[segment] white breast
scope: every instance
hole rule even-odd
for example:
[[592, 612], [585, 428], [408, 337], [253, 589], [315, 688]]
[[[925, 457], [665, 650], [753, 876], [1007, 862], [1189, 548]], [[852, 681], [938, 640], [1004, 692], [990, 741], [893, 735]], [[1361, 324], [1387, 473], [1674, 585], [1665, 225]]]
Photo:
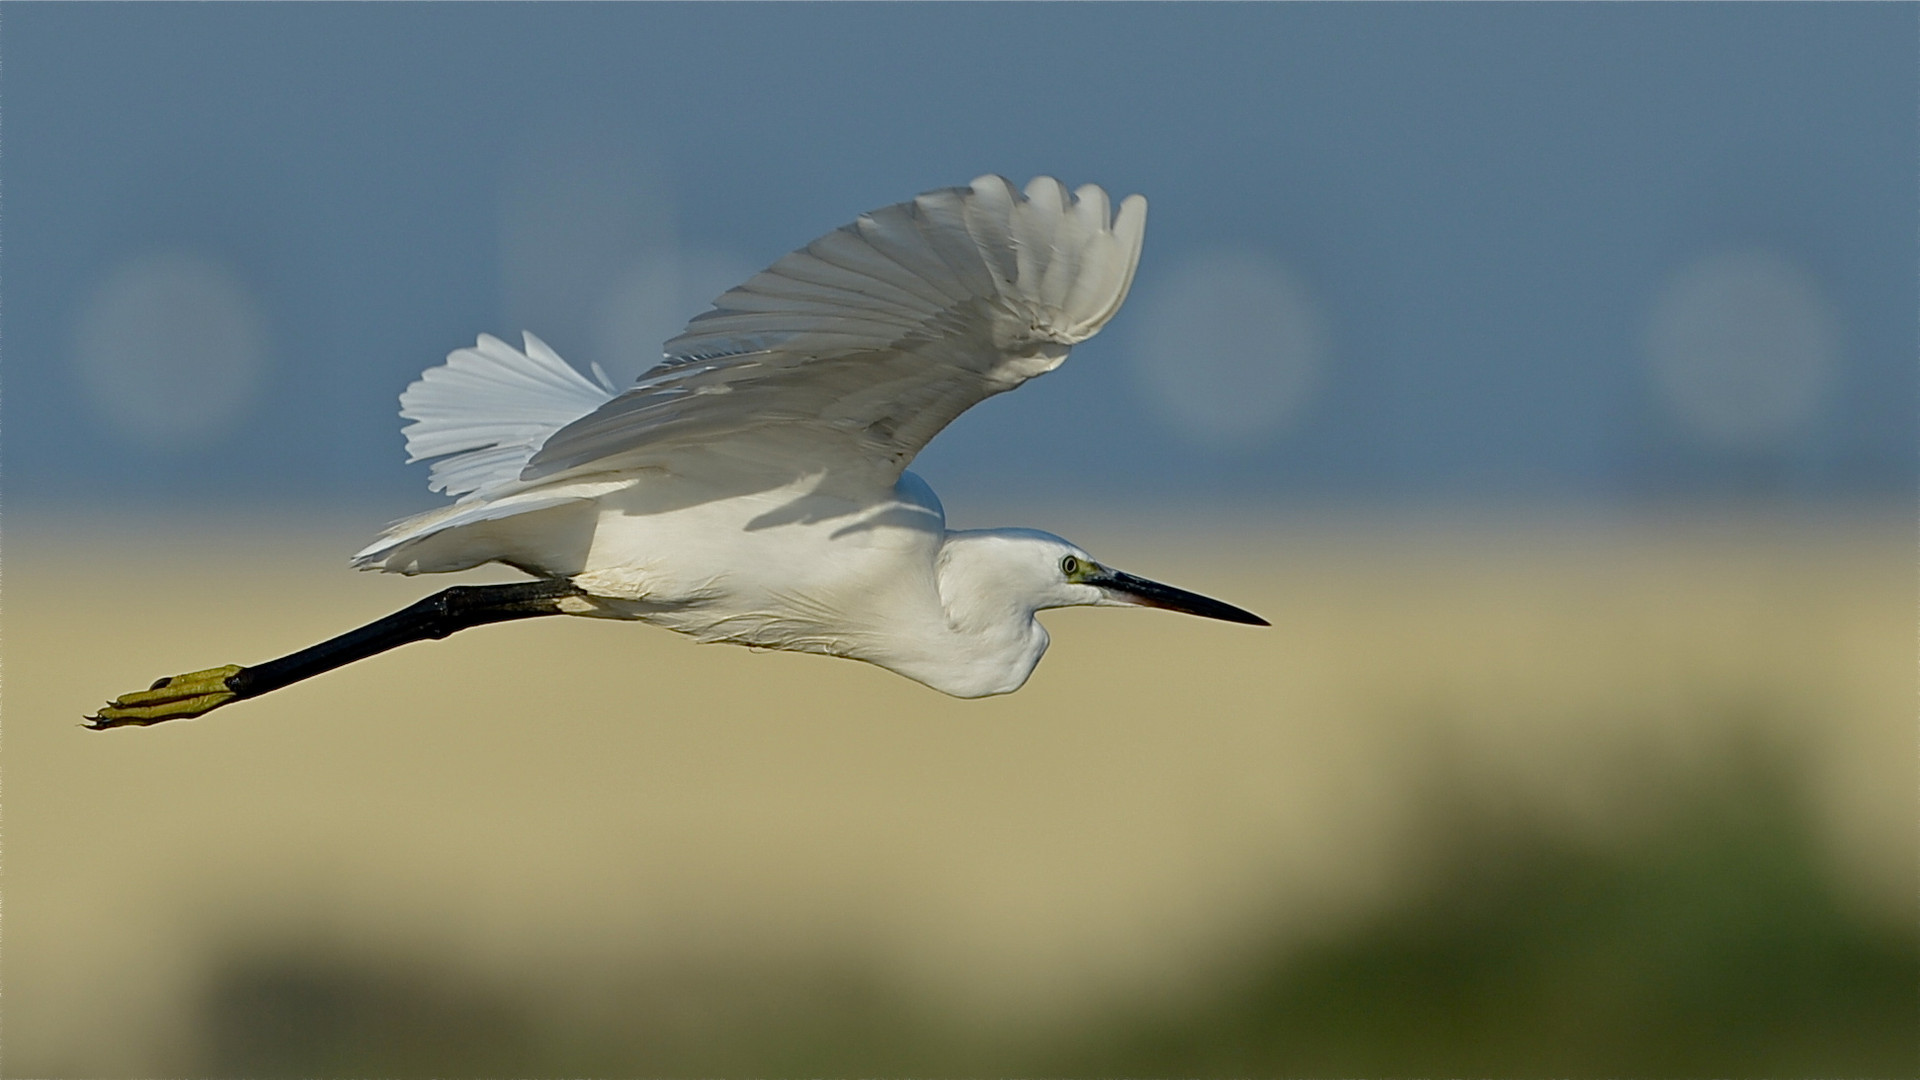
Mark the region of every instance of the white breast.
[[932, 569], [945, 531], [937, 500], [920, 499], [910, 482], [892, 498], [864, 503], [813, 490], [811, 479], [718, 500], [694, 501], [706, 488], [664, 476], [600, 501], [594, 535], [574, 583], [608, 602], [603, 613], [640, 619], [709, 641], [725, 641], [762, 647], [850, 655], [901, 622], [938, 615], [938, 596]]

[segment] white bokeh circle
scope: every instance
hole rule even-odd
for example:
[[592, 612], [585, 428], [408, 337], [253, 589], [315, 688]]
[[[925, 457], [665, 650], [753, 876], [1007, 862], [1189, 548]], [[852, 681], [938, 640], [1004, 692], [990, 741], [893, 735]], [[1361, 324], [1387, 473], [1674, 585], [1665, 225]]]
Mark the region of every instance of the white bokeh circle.
[[[639, 255], [672, 246], [674, 206], [663, 179], [640, 155], [617, 150], [617, 140], [556, 136], [537, 152], [519, 155], [506, 165], [501, 184], [499, 269], [506, 322], [513, 331], [529, 330], [561, 346], [588, 341], [601, 292]], [[571, 357], [577, 361], [603, 357]]]
[[1838, 324], [1816, 281], [1800, 268], [1774, 252], [1756, 249], [1715, 252], [1684, 266], [1666, 282], [1654, 303], [1647, 330], [1646, 347], [1654, 385], [1663, 404], [1696, 438], [1727, 449], [1758, 449], [1791, 439], [1819, 421], [1827, 406], [1839, 358]]
[[1136, 297], [1138, 324], [1131, 359], [1137, 385], [1162, 421], [1190, 441], [1223, 452], [1250, 450], [1275, 435], [1295, 417], [1315, 389], [1329, 349], [1326, 320], [1310, 289], [1296, 273], [1261, 252], [1224, 249], [1187, 258], [1147, 295]]
[[222, 263], [197, 253], [170, 250], [127, 257], [108, 269], [80, 311], [74, 338], [74, 362], [91, 406], [117, 431], [135, 442], [160, 450], [182, 450], [213, 443], [239, 420], [257, 395], [267, 362], [266, 319], [242, 279]]
[[661, 361], [663, 342], [681, 332], [691, 318], [707, 310], [721, 293], [746, 281], [758, 268], [746, 259], [718, 251], [657, 249], [636, 259], [604, 288], [593, 319], [593, 344], [608, 373], [620, 386]]

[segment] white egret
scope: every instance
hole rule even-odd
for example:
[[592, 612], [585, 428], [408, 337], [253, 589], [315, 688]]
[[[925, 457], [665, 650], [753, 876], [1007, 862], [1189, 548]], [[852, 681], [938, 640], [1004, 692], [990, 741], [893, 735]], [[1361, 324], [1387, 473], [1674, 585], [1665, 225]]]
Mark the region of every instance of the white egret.
[[996, 175], [862, 215], [724, 294], [665, 346], [665, 360], [623, 392], [584, 377], [529, 333], [521, 350], [486, 335], [427, 372], [400, 397], [410, 460], [433, 459], [430, 487], [456, 497], [452, 505], [399, 522], [353, 559], [356, 566], [406, 574], [452, 572], [498, 561], [533, 575], [526, 583], [452, 587], [376, 622], [278, 660], [179, 675], [113, 701], [87, 722], [97, 729], [192, 717], [404, 644], [494, 622], [558, 614], [636, 620], [711, 641], [862, 659], [960, 698], [1009, 693], [1024, 684], [1049, 643], [1036, 611], [1072, 605], [1145, 605], [1263, 626], [1249, 611], [1108, 568], [1065, 539], [1030, 529], [949, 530], [935, 493], [905, 467], [931, 438], [968, 407], [1053, 369], [1116, 314], [1134, 277], [1144, 231], [1146, 200], [1130, 195], [1113, 214], [1104, 190], [1037, 178], [1021, 192]]

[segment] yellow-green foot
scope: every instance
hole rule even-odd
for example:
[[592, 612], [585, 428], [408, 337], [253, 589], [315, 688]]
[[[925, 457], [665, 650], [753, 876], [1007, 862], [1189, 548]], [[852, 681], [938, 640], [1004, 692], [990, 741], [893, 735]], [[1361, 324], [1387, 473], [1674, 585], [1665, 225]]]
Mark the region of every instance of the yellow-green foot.
[[143, 726], [170, 720], [197, 717], [238, 699], [238, 695], [228, 686], [228, 679], [242, 671], [238, 664], [220, 667], [159, 680], [149, 690], [130, 693], [115, 699], [93, 716], [85, 718], [86, 725], [96, 730], [128, 725]]

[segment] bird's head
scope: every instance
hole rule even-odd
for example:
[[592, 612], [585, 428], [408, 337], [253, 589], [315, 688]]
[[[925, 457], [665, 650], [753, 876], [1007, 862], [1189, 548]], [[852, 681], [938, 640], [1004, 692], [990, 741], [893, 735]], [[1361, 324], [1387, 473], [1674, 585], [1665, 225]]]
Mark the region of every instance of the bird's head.
[[1051, 534], [1025, 528], [950, 533], [943, 557], [943, 592], [950, 576], [966, 578], [965, 586], [977, 594], [989, 591], [1029, 611], [1070, 606], [1137, 606], [1154, 607], [1249, 625], [1270, 625], [1265, 619], [1232, 605], [1105, 566], [1076, 545]]

